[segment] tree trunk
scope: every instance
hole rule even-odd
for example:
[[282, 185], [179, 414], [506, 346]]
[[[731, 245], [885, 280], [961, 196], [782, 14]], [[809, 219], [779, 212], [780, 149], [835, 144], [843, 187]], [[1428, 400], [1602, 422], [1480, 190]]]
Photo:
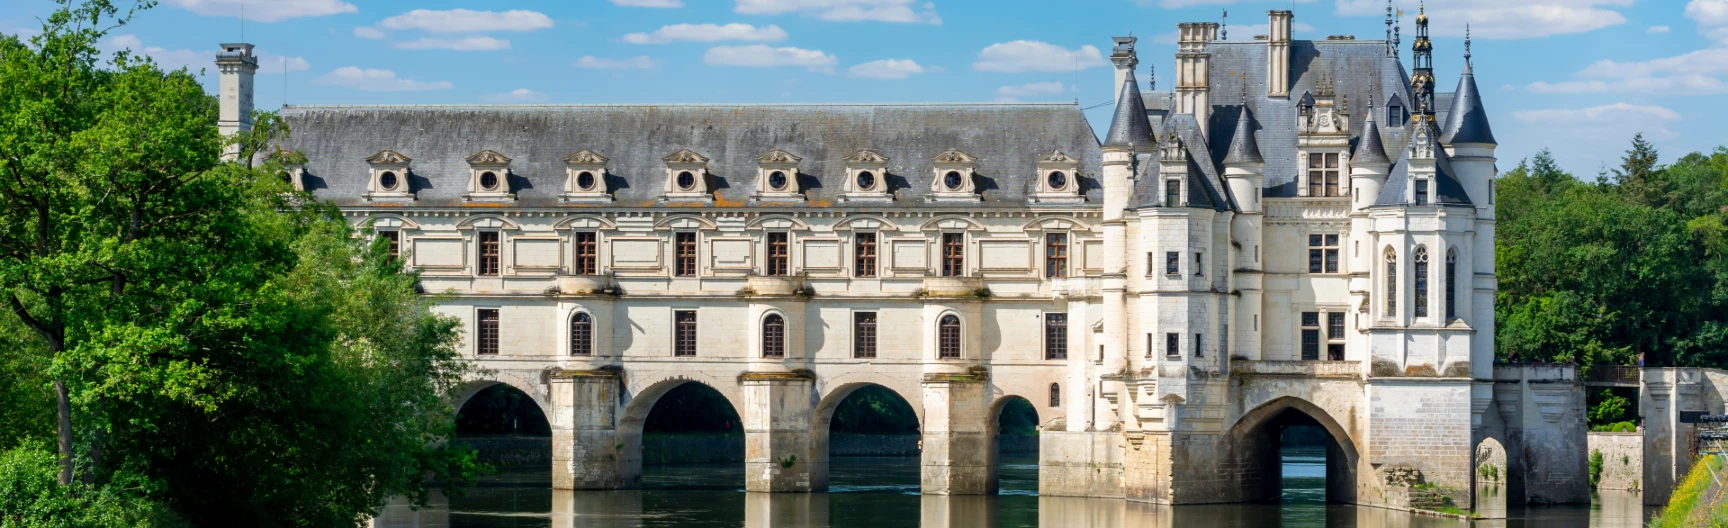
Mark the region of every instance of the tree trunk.
[[57, 398], [58, 418], [58, 450], [61, 468], [61, 472], [58, 480], [61, 485], [68, 485], [72, 483], [74, 470], [74, 463], [72, 455], [73, 447], [73, 429], [68, 391], [64, 380], [56, 377], [54, 384]]

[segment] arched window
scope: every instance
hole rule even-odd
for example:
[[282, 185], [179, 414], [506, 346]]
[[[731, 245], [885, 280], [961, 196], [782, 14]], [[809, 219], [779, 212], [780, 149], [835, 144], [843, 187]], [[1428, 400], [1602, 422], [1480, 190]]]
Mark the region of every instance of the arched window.
[[1429, 261], [1428, 252], [1424, 246], [1418, 246], [1415, 251], [1413, 262], [1414, 297], [1413, 302], [1414, 317], [1428, 317], [1428, 301], [1429, 285], [1428, 281]]
[[956, 315], [950, 314], [943, 316], [939, 322], [939, 359], [957, 359], [961, 357], [960, 323]]
[[574, 356], [593, 356], [593, 326], [591, 314], [583, 312], [578, 312], [571, 317], [570, 324], [570, 354]]
[[1455, 284], [1456, 268], [1458, 257], [1458, 252], [1456, 247], [1452, 247], [1448, 249], [1446, 260], [1444, 285], [1445, 291], [1445, 317], [1449, 320], [1457, 317], [1454, 303], [1455, 299], [1455, 293], [1457, 288]]
[[1049, 387], [1049, 406], [1053, 408], [1060, 407], [1061, 399], [1060, 385], [1056, 383], [1051, 383]]
[[762, 353], [765, 358], [777, 358], [784, 357], [785, 349], [785, 325], [783, 317], [777, 314], [770, 314], [764, 320], [762, 328]]
[[1385, 317], [1396, 317], [1397, 264], [1396, 266], [1396, 253], [1391, 247], [1387, 247], [1384, 253], [1385, 269]]

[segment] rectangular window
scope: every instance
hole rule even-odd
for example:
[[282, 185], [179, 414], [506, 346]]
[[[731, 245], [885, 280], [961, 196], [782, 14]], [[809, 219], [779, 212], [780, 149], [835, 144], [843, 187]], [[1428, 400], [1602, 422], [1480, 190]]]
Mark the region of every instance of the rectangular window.
[[856, 277], [877, 277], [877, 233], [855, 233], [854, 237], [855, 247], [855, 268], [854, 272]]
[[942, 238], [942, 276], [964, 276], [964, 234], [958, 233], [943, 233]]
[[1067, 345], [1068, 327], [1066, 313], [1050, 313], [1045, 315], [1045, 359], [1058, 360], [1067, 358]]
[[1301, 319], [1301, 360], [1318, 360], [1321, 339], [1320, 318], [1319, 312], [1301, 312]]
[[500, 343], [499, 334], [499, 309], [479, 309], [477, 312], [476, 351], [478, 355], [498, 355]]
[[855, 312], [854, 317], [854, 328], [853, 345], [855, 358], [877, 358], [877, 314], [873, 312]]
[[1145, 349], [1144, 347], [1145, 357], [1149, 359], [1153, 357], [1153, 354], [1156, 348], [1154, 344], [1154, 335], [1149, 333], [1146, 336]]
[[697, 275], [697, 253], [696, 232], [680, 232], [675, 234], [675, 252], [676, 256], [675, 271], [676, 276], [685, 277], [691, 277]]
[[478, 265], [479, 275], [488, 276], [499, 274], [500, 264], [500, 232], [479, 232], [479, 260]]
[[1204, 357], [1203, 348], [1203, 334], [1199, 333], [1195, 333], [1194, 350], [1193, 357], [1198, 358]]
[[1197, 251], [1194, 255], [1194, 264], [1195, 268], [1194, 273], [1195, 277], [1204, 276], [1204, 269], [1205, 269], [1203, 257], [1203, 253]]
[[578, 275], [598, 275], [598, 253], [597, 232], [576, 232], [574, 236], [575, 256], [573, 271]]
[[1179, 275], [1179, 252], [1167, 252], [1166, 255], [1165, 271], [1167, 275]]
[[1046, 235], [1046, 272], [1047, 278], [1063, 278], [1067, 276], [1068, 251], [1067, 233], [1051, 233]]
[[399, 231], [389, 230], [391, 231], [380, 231], [379, 236], [387, 241], [387, 253], [390, 258], [395, 259], [400, 257], [400, 235]]
[[1171, 179], [1166, 181], [1165, 190], [1165, 206], [1173, 207], [1181, 205], [1180, 194], [1180, 180]]
[[1414, 181], [1414, 205], [1427, 205], [1429, 200], [1428, 184], [1428, 180], [1424, 179], [1419, 179]]
[[692, 357], [697, 355], [697, 312], [692, 310], [674, 311], [675, 328], [674, 333], [674, 355], [678, 357]]
[[1341, 170], [1339, 153], [1314, 153], [1309, 155], [1308, 174], [1308, 184], [1309, 196], [1318, 197], [1331, 197], [1342, 196], [1340, 189]]
[[767, 275], [774, 276], [784, 276], [789, 274], [789, 251], [788, 232], [767, 233]]
[[1339, 236], [1334, 234], [1312, 234], [1308, 236], [1309, 254], [1309, 273], [1339, 273]]
[[1166, 333], [1166, 354], [1167, 358], [1180, 358], [1179, 334], [1175, 333]]
[[1344, 361], [1345, 319], [1345, 314], [1341, 312], [1327, 312], [1327, 336], [1328, 340], [1327, 351], [1327, 359], [1333, 361]]

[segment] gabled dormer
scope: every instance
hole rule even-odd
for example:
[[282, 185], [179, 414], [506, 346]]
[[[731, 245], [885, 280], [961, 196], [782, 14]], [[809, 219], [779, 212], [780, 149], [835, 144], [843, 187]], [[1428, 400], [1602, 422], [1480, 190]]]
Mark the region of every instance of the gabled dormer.
[[1187, 148], [1180, 134], [1167, 133], [1160, 147], [1157, 174], [1158, 204], [1165, 207], [1181, 207], [1188, 205], [1188, 173], [1191, 162]]
[[515, 202], [515, 196], [510, 190], [509, 175], [511, 159], [493, 150], [488, 149], [476, 153], [464, 159], [470, 165], [470, 178], [467, 192], [463, 198], [470, 202], [497, 203]]
[[1034, 191], [1028, 200], [1028, 204], [1068, 204], [1083, 203], [1085, 199], [1081, 192], [1078, 172], [1079, 160], [1059, 150], [1056, 150], [1039, 158], [1037, 162], [1037, 178]]
[[564, 192], [560, 199], [562, 203], [608, 204], [614, 202], [605, 181], [609, 159], [590, 150], [582, 149], [562, 159], [566, 163], [567, 177]]
[[932, 158], [934, 177], [929, 201], [952, 201], [975, 202], [980, 200], [977, 190], [975, 173], [977, 158], [971, 155], [953, 148], [951, 148]]
[[773, 149], [756, 158], [758, 170], [754, 200], [774, 202], [800, 202], [805, 199], [798, 182], [798, 171], [802, 158], [780, 149]]
[[1347, 96], [1335, 95], [1334, 81], [1323, 75], [1316, 81], [1314, 94], [1304, 94], [1304, 104], [1312, 100], [1312, 108], [1305, 107], [1298, 117], [1297, 144], [1298, 195], [1306, 197], [1344, 197], [1349, 192], [1350, 115], [1347, 108]]
[[686, 148], [677, 151], [662, 158], [666, 165], [666, 178], [662, 200], [668, 202], [690, 202], [713, 203], [714, 199], [710, 187], [708, 169], [709, 158]]
[[888, 180], [888, 167], [890, 159], [873, 150], [863, 149], [843, 158], [847, 178], [839, 202], [889, 202], [893, 200]]
[[415, 199], [409, 179], [412, 159], [395, 151], [386, 149], [380, 151], [365, 159], [369, 166], [369, 178], [368, 191], [364, 198], [369, 202], [391, 202], [400, 203], [411, 202]]
[[295, 191], [306, 191], [304, 184], [305, 168], [307, 161], [304, 155], [296, 151], [278, 149], [263, 158], [265, 162], [275, 164], [280, 168], [283, 180]]

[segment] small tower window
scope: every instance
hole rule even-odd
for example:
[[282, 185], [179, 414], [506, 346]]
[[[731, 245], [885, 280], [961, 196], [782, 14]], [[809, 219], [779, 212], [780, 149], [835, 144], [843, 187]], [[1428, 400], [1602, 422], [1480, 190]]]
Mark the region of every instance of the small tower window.
[[1061, 401], [1061, 392], [1059, 384], [1055, 383], [1051, 383], [1049, 387], [1049, 406], [1053, 408], [1060, 407]]
[[578, 312], [571, 318], [570, 327], [570, 355], [575, 356], [591, 356], [593, 352], [593, 343], [592, 318], [588, 313]]
[[1180, 181], [1175, 179], [1170, 179], [1165, 182], [1165, 201], [1164, 206], [1171, 207], [1179, 206], [1181, 202], [1180, 197]]
[[949, 314], [943, 316], [939, 322], [939, 359], [957, 359], [961, 357], [961, 337], [960, 324], [956, 315]]
[[1413, 263], [1414, 298], [1413, 307], [1415, 317], [1428, 317], [1428, 302], [1429, 284], [1428, 280], [1429, 262], [1428, 252], [1424, 246], [1418, 246], [1414, 254]]
[[1170, 359], [1175, 359], [1180, 358], [1180, 349], [1179, 338], [1180, 334], [1176, 333], [1166, 333], [1166, 357]]
[[1066, 313], [1047, 313], [1045, 317], [1045, 360], [1059, 360], [1067, 358], [1067, 347], [1068, 325]]
[[1413, 179], [1414, 189], [1414, 205], [1428, 205], [1429, 201], [1429, 193], [1428, 184], [1429, 180], [1425, 179]]
[[1445, 290], [1445, 316], [1449, 320], [1457, 317], [1454, 304], [1456, 287], [1455, 283], [1456, 269], [1458, 257], [1458, 252], [1456, 246], [1448, 249], [1446, 261], [1444, 286]]
[[1385, 307], [1384, 316], [1389, 317], [1396, 317], [1397, 268], [1395, 251], [1389, 246], [1384, 252], [1385, 270]]
[[762, 334], [762, 355], [766, 358], [780, 358], [785, 356], [785, 323], [783, 317], [777, 314], [771, 314], [764, 319]]

